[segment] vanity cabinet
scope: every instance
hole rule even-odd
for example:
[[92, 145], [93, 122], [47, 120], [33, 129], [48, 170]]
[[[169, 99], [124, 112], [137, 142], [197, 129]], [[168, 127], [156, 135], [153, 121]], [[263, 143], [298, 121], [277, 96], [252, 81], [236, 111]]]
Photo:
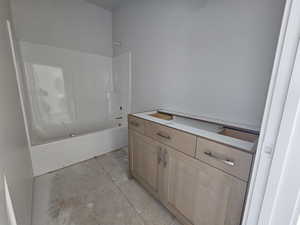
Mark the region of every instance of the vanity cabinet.
[[[135, 122], [132, 128], [129, 125], [129, 147], [130, 169], [131, 173], [136, 180], [141, 184], [156, 198], [162, 202], [178, 219], [182, 224], [189, 225], [239, 225], [241, 221], [245, 196], [249, 177], [252, 155], [230, 147], [204, 139], [200, 137], [167, 127], [145, 120], [139, 118], [137, 127]], [[129, 116], [130, 121], [137, 121], [133, 116]]]
[[165, 177], [166, 180], [165, 185], [166, 200], [169, 208], [183, 219], [185, 219], [185, 223], [197, 225], [239, 225], [243, 208], [243, 204], [247, 183], [240, 180], [208, 165], [197, 160], [189, 157], [179, 152], [170, 149], [166, 149], [166, 160], [167, 158]]

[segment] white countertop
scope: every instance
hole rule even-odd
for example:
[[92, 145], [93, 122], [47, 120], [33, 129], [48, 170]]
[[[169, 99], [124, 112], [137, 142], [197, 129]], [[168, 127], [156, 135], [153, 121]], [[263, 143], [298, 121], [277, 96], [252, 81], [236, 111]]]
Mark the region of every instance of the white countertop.
[[226, 136], [218, 133], [222, 130], [222, 126], [195, 120], [183, 118], [179, 116], [175, 116], [174, 119], [169, 121], [150, 116], [150, 114], [156, 113], [156, 110], [151, 112], [147, 112], [132, 114], [135, 116], [147, 120], [154, 122], [173, 128], [184, 131], [191, 134], [202, 137], [221, 143], [243, 150], [250, 153], [254, 153], [254, 147], [255, 143], [250, 142]]

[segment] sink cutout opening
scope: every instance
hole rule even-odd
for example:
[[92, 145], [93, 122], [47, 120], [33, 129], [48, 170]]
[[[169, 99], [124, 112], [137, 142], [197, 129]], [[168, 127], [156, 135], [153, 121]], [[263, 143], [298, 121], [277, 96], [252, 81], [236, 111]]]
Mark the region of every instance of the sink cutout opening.
[[165, 113], [158, 112], [156, 113], [150, 115], [150, 116], [165, 120], [169, 120], [167, 121], [173, 120], [173, 115]]
[[224, 128], [219, 134], [230, 137], [246, 141], [250, 142], [254, 142], [258, 139], [258, 135], [249, 133], [247, 132], [240, 131], [228, 128]]

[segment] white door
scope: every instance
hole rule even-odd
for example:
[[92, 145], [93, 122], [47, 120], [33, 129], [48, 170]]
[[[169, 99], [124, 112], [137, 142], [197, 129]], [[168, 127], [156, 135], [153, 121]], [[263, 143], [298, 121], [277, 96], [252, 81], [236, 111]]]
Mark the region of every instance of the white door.
[[296, 56], [290, 84], [287, 99], [276, 145], [268, 182], [258, 225], [297, 225], [300, 223], [299, 219], [300, 213], [300, 47], [298, 43], [298, 48]]

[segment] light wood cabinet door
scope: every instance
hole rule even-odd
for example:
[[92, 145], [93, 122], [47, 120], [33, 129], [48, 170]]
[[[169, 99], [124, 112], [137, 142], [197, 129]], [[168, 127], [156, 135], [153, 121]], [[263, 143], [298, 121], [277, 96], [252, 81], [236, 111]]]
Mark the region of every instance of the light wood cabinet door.
[[167, 203], [169, 209], [183, 219], [185, 224], [204, 225], [238, 225], [240, 224], [243, 207], [244, 198], [246, 190], [246, 183], [238, 179], [208, 165], [169, 148], [164, 148], [166, 164], [165, 166], [164, 181], [164, 191], [161, 192], [167, 195], [163, 197]]
[[132, 175], [149, 189], [153, 193], [158, 193], [158, 174], [159, 170], [158, 170], [160, 146], [156, 142], [151, 139], [140, 134], [130, 129], [129, 137], [130, 147], [130, 163]]

